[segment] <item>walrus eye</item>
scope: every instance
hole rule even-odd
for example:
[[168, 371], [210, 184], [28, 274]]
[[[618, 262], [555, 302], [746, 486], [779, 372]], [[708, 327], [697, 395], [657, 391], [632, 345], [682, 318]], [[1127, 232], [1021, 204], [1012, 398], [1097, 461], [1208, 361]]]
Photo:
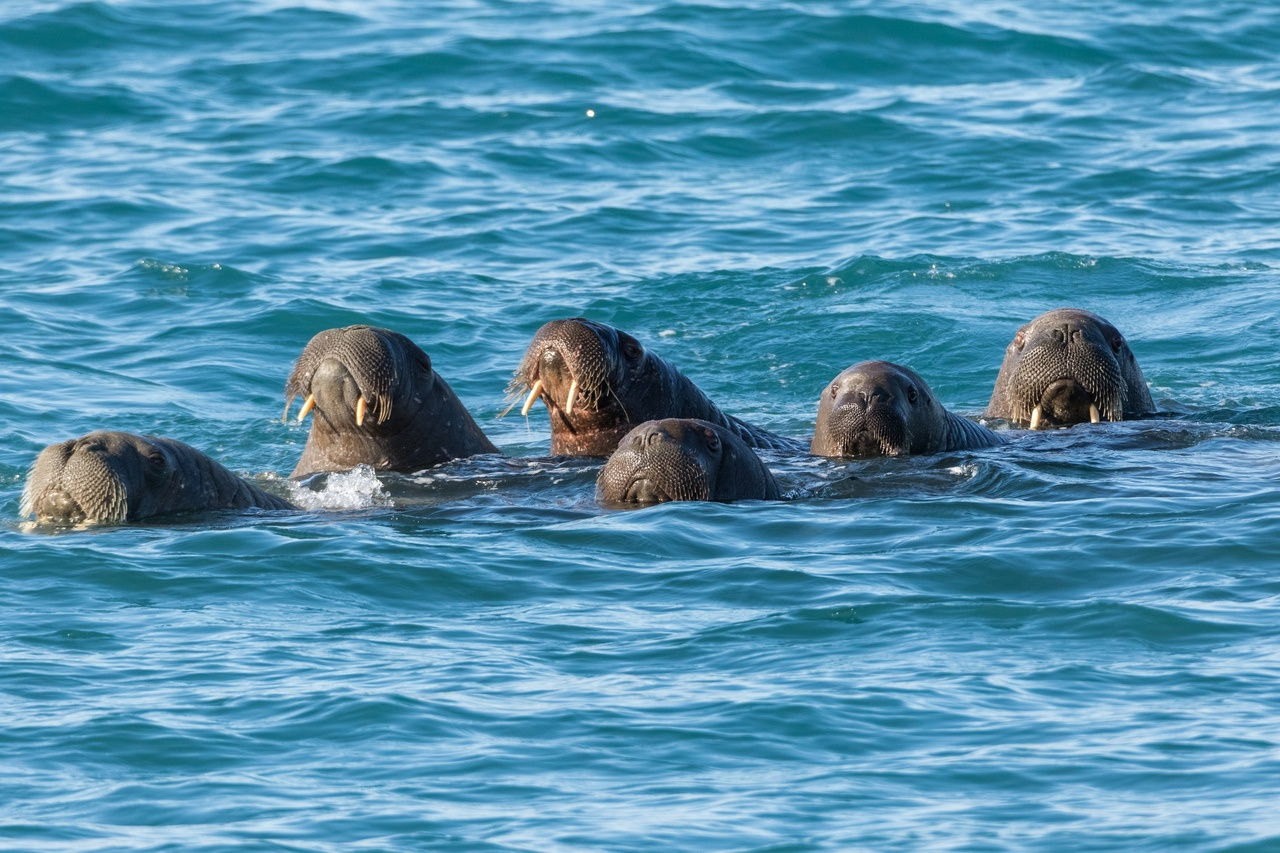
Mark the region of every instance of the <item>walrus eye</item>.
[[628, 340], [623, 343], [623, 354], [629, 359], [637, 359], [642, 355], [643, 351], [639, 343], [632, 340]]
[[1124, 342], [1122, 338], [1117, 337], [1111, 340], [1111, 347], [1114, 353], [1119, 353], [1123, 346]]
[[1024, 330], [1019, 330], [1016, 334], [1012, 342], [1014, 348], [1019, 350], [1024, 347], [1026, 334]]
[[829, 389], [831, 398], [834, 399], [838, 396], [838, 384], [832, 384]]
[[161, 473], [165, 470], [167, 463], [164, 455], [157, 450], [151, 450], [146, 453], [147, 463], [152, 473]]
[[707, 430], [705, 434], [706, 438], [706, 445], [708, 449], [713, 452], [719, 451], [721, 444], [720, 438], [714, 430]]
[[907, 396], [909, 403], [914, 404], [917, 400], [917, 389], [913, 386], [908, 386], [907, 392]]

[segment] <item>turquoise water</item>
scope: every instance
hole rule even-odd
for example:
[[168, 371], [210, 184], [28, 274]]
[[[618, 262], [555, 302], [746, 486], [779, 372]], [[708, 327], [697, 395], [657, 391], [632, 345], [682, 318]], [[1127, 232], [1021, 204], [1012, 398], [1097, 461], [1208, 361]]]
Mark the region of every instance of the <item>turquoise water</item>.
[[[1272, 4], [1147, 2], [702, 3], [88, 2], [9, 0], [0, 11], [0, 517], [0, 848], [19, 850], [1278, 850], [1275, 792], [1280, 766], [1280, 65], [1280, 13]], [[985, 407], [1004, 348], [1021, 322], [1065, 304], [1100, 312], [1127, 334], [1163, 417], [1028, 435], [999, 450], [853, 464], [769, 456], [789, 501], [605, 511], [594, 502], [595, 462], [551, 460], [545, 410], [501, 418], [506, 384], [536, 328], [574, 314], [621, 326], [680, 367], [727, 411], [789, 436], [811, 434], [819, 390], [847, 364], [878, 357], [913, 365], [951, 409], [974, 416]], [[304, 513], [219, 513], [109, 529], [32, 533], [17, 518], [24, 473], [42, 446], [104, 427], [180, 438], [250, 476], [288, 474], [302, 449], [306, 426], [280, 421], [290, 366], [314, 332], [359, 321], [394, 328], [418, 342], [506, 456], [455, 463], [414, 477], [339, 475], [298, 494]]]

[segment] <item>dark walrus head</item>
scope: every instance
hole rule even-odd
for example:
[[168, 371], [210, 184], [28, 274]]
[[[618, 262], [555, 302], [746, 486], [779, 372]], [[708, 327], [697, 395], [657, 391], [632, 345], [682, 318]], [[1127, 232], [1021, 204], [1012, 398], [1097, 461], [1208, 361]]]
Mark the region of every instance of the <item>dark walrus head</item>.
[[1047, 312], [1021, 327], [1008, 347], [985, 416], [1001, 418], [1037, 429], [1048, 426], [1130, 419], [1156, 411], [1139, 366], [1123, 335], [1110, 323], [1096, 314], [1077, 309], [1059, 309]]
[[358, 325], [319, 332], [306, 346], [286, 384], [286, 415], [295, 396], [305, 397], [299, 420], [314, 411], [312, 426], [301, 458], [291, 476], [298, 477], [322, 471], [343, 471], [364, 463], [376, 469], [411, 473], [451, 459], [498, 452], [447, 384], [433, 369], [428, 355], [403, 335], [386, 329]]
[[537, 330], [507, 390], [517, 397], [529, 390], [521, 412], [526, 415], [536, 400], [541, 399], [549, 411], [552, 431], [551, 454], [558, 455], [609, 456], [626, 433], [638, 424], [663, 417], [700, 418], [726, 427], [754, 447], [794, 448], [794, 442], [724, 414], [694, 383], [667, 361], [649, 351], [631, 335], [604, 324], [580, 318], [552, 321]]
[[674, 418], [646, 422], [629, 431], [598, 476], [597, 493], [602, 502], [616, 504], [648, 504], [669, 501], [705, 500], [726, 502], [749, 499], [779, 499], [779, 490], [772, 475], [752, 449], [727, 428], [703, 420]]
[[119, 523], [165, 514], [204, 510], [258, 507], [268, 509], [294, 509], [291, 503], [254, 487], [201, 452], [176, 440], [112, 431], [100, 431], [47, 447], [37, 458], [29, 474], [22, 498], [21, 515], [54, 524]]
[[[867, 457], [933, 453], [963, 448], [955, 445], [952, 434], [965, 425], [951, 423], [956, 417], [947, 412], [921, 377], [909, 368], [884, 361], [868, 361], [851, 366], [839, 374], [824, 391], [819, 403], [815, 433], [810, 449], [815, 455], [845, 457]], [[991, 441], [980, 447], [1000, 443], [998, 438], [991, 434]], [[990, 432], [976, 424], [968, 424], [975, 431]]]

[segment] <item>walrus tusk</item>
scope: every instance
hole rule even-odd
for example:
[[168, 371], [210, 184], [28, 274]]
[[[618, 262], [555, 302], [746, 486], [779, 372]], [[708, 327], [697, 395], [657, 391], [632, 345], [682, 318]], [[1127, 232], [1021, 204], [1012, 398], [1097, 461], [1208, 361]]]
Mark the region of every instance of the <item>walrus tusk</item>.
[[308, 395], [297, 417], [298, 422], [302, 422], [310, 411], [315, 407], [315, 400], [314, 395]]
[[357, 401], [355, 408], [355, 418], [358, 426], [362, 426], [365, 417], [367, 405], [365, 398], [361, 395]]
[[1033, 410], [1031, 415], [1029, 429], [1033, 431], [1038, 429], [1039, 427], [1042, 416], [1042, 409], [1040, 406], [1036, 406]]
[[532, 387], [528, 396], [521, 410], [521, 416], [527, 416], [534, 403], [538, 398], [542, 388], [543, 384], [541, 380], [537, 380]]
[[1094, 424], [1100, 423], [1101, 420], [1099, 410], [1096, 404], [1091, 404], [1090, 409], [1090, 421]]
[[571, 414], [573, 409], [575, 399], [577, 394], [578, 386], [576, 379], [574, 379], [571, 384], [566, 403], [565, 412], [566, 415]]

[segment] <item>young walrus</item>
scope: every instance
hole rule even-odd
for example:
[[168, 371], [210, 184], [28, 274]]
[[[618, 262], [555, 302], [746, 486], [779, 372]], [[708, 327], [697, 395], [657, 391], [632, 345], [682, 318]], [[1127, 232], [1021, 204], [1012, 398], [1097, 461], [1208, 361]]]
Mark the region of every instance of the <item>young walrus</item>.
[[868, 361], [851, 366], [838, 375], [825, 389], [819, 402], [816, 430], [810, 448], [812, 454], [833, 457], [866, 457], [928, 454], [990, 447], [1003, 444], [1004, 440], [990, 429], [949, 412], [939, 402], [925, 381], [911, 369], [885, 361]]

